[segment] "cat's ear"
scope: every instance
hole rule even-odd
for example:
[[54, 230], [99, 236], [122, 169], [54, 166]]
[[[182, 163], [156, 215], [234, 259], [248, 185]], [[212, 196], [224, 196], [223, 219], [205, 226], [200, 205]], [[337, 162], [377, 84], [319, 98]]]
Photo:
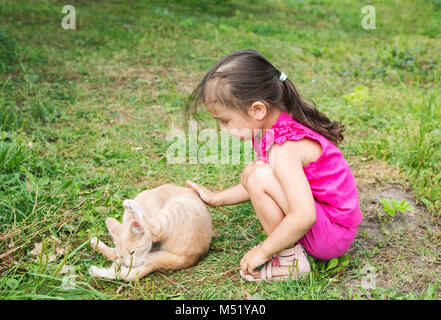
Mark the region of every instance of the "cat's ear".
[[145, 231], [143, 226], [137, 221], [133, 221], [131, 224], [130, 229], [133, 235], [135, 236], [139, 236], [143, 235]]
[[112, 218], [107, 218], [105, 222], [108, 229], [112, 236], [114, 237], [119, 233], [121, 226], [121, 225], [116, 219]]

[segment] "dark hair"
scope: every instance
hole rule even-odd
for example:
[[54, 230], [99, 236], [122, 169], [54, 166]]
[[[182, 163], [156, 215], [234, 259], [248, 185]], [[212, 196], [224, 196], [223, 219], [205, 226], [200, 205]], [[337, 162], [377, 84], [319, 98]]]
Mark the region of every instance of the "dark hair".
[[255, 50], [239, 50], [228, 55], [219, 60], [207, 73], [188, 99], [185, 109], [187, 120], [191, 110], [194, 115], [201, 100], [204, 104], [217, 102], [226, 107], [247, 114], [247, 109], [254, 101], [261, 101], [266, 104], [270, 112], [275, 108], [286, 111], [297, 121], [325, 137], [337, 146], [344, 140], [342, 133], [346, 127], [339, 122], [335, 121], [331, 122], [328, 117], [317, 109], [313, 103], [306, 102], [299, 94], [290, 80], [279, 81], [280, 73], [265, 57]]

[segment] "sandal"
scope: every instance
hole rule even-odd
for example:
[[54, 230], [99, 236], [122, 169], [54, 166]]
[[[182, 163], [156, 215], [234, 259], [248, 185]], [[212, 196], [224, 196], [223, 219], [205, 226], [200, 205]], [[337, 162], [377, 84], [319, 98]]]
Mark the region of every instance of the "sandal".
[[[309, 261], [308, 261], [306, 252], [301, 244], [297, 244], [292, 248], [281, 250], [277, 255], [273, 256], [271, 260], [262, 265], [260, 272], [260, 278], [254, 278], [252, 275], [246, 274], [240, 269], [240, 274], [242, 278], [248, 281], [281, 281], [289, 279], [294, 280], [298, 279], [298, 277], [306, 273], [309, 273], [311, 269]], [[273, 266], [278, 267], [288, 267], [289, 273], [288, 275], [284, 275], [276, 276], [273, 275]]]

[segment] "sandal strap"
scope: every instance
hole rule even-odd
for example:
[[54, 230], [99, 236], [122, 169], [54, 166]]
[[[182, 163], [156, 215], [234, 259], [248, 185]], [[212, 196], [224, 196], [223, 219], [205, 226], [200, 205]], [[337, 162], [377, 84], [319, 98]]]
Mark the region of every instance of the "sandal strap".
[[[273, 280], [273, 276], [272, 271], [273, 267], [272, 265], [272, 261], [270, 260], [265, 263], [260, 271], [260, 276], [262, 280], [267, 280], [265, 281]], [[284, 257], [279, 258], [279, 266], [289, 266], [294, 267], [295, 271], [295, 265], [296, 265], [294, 256], [293, 256], [286, 260], [285, 261]], [[292, 272], [296, 273], [296, 271]]]
[[281, 257], [285, 257], [293, 255], [295, 252], [295, 247], [291, 247], [293, 248], [290, 248], [282, 250], [278, 253], [277, 252], [277, 256]]
[[289, 256], [293, 255], [297, 252], [302, 251], [305, 256], [307, 255], [305, 250], [302, 244], [298, 243], [296, 243], [293, 247], [281, 250], [281, 251], [276, 254], [280, 257], [285, 256]]
[[[280, 266], [294, 267], [293, 272], [297, 274], [297, 270], [296, 266], [298, 262], [299, 254], [304, 254], [306, 257], [306, 252], [301, 244], [296, 244], [294, 247], [282, 250], [271, 258], [277, 258]], [[262, 280], [273, 280], [272, 269], [272, 265], [273, 261], [269, 259], [263, 266], [260, 271]], [[298, 248], [300, 245], [300, 249]]]
[[304, 254], [306, 257], [306, 252], [301, 244], [296, 244], [294, 247], [282, 250], [275, 256], [273, 257], [277, 257], [280, 266], [292, 266], [296, 264], [296, 260], [298, 260], [299, 256], [299, 255]]
[[[260, 274], [262, 280], [267, 280], [267, 273], [268, 265], [270, 269], [271, 267], [271, 265], [270, 267], [268, 263], [269, 262], [265, 263], [260, 271], [261, 272], [261, 276]], [[271, 273], [271, 270], [270, 271]]]
[[267, 268], [265, 268], [266, 270], [265, 269], [266, 275], [266, 280], [272, 280], [273, 276], [272, 278], [272, 262], [270, 261], [269, 260], [266, 264]]
[[293, 255], [289, 257], [279, 257], [279, 265], [282, 266], [290, 266], [294, 263], [295, 263], [296, 258], [295, 255]]

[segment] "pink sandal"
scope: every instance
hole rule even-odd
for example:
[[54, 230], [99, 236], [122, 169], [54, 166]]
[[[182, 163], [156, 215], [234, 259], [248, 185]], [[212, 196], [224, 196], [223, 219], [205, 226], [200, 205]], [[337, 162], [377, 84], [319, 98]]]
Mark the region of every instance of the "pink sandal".
[[[248, 281], [278, 281], [290, 279], [295, 281], [300, 276], [306, 273], [309, 273], [311, 269], [306, 253], [301, 244], [297, 244], [292, 248], [281, 250], [277, 255], [273, 256], [271, 260], [265, 263], [260, 271], [260, 278], [254, 278], [252, 275], [246, 274], [240, 269], [240, 274], [242, 278]], [[273, 276], [272, 271], [272, 266], [282, 267], [284, 266], [289, 267], [289, 275], [281, 276]]]

